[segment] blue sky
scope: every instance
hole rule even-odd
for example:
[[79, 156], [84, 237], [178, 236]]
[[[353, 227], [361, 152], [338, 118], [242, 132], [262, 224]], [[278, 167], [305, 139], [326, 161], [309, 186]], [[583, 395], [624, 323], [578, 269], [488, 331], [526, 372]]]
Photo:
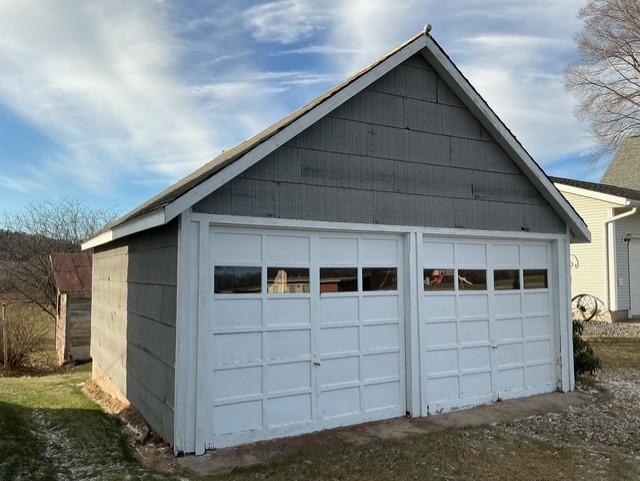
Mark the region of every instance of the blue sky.
[[577, 56], [572, 36], [581, 26], [575, 15], [584, 2], [569, 0], [448, 0], [353, 0], [277, 0], [259, 3], [239, 0], [192, 1], [148, 0], [74, 1], [0, 0], [0, 210], [17, 210], [30, 202], [62, 196], [80, 197], [89, 204], [127, 211], [227, 149], [297, 108], [421, 30], [426, 22], [433, 24], [433, 34], [484, 97], [549, 174], [597, 181], [606, 165], [593, 163], [587, 153], [593, 144], [586, 129], [573, 116], [575, 101], [563, 88], [563, 67]]

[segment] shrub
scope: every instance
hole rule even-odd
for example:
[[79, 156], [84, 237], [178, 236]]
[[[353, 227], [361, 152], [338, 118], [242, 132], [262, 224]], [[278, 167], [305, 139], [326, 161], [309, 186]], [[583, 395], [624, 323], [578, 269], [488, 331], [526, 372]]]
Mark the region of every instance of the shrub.
[[[32, 317], [25, 317], [27, 318], [17, 320], [13, 319], [6, 321], [7, 345], [7, 362], [4, 368], [9, 370], [21, 367], [27, 367], [31, 365], [33, 354], [44, 349], [47, 336], [47, 330], [40, 320]], [[4, 364], [3, 345], [3, 336], [2, 329], [0, 329], [0, 364]]]
[[592, 375], [602, 368], [600, 361], [595, 354], [590, 344], [582, 337], [583, 329], [583, 324], [575, 319], [573, 321], [573, 339], [574, 361], [574, 371], [576, 375], [580, 375], [587, 374]]

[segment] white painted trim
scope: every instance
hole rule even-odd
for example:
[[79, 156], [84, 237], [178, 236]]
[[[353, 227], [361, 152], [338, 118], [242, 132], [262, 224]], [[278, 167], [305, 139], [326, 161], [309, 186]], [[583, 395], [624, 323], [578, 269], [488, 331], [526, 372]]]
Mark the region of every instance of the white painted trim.
[[606, 240], [605, 253], [605, 257], [607, 277], [606, 281], [608, 286], [607, 293], [607, 308], [611, 311], [618, 311], [617, 274], [616, 243], [616, 224], [614, 220], [613, 207], [609, 211], [609, 221], [604, 224]]
[[633, 202], [627, 199], [627, 198], [599, 192], [587, 189], [560, 183], [554, 183], [560, 192], [572, 194], [603, 201], [623, 206], [629, 205]]
[[445, 81], [508, 154], [519, 166], [523, 172], [559, 214], [569, 225], [578, 241], [589, 242], [591, 237], [587, 226], [574, 209], [548, 178], [539, 166], [531, 157], [467, 80], [431, 37], [427, 37], [426, 49], [421, 52], [425, 58]]
[[420, 36], [392, 55], [375, 67], [309, 111], [280, 131], [265, 141], [261, 143], [208, 179], [204, 181], [167, 205], [167, 220], [170, 220], [249, 168], [279, 147], [324, 117], [378, 79], [424, 48], [426, 44], [426, 36]]
[[558, 314], [558, 319], [560, 339], [560, 356], [561, 384], [560, 388], [564, 392], [572, 391], [575, 387], [575, 382], [573, 356], [572, 318], [570, 297], [571, 293], [570, 262], [570, 243], [566, 240], [559, 240], [553, 244], [553, 259], [556, 264], [559, 282], [558, 284], [556, 305]]
[[189, 210], [181, 215], [179, 223], [178, 237], [176, 318], [176, 340], [174, 410], [174, 453], [195, 453], [196, 421], [196, 377], [198, 330], [197, 291], [197, 270], [193, 267], [198, 265], [198, 248], [199, 222], [193, 222]]
[[567, 234], [520, 232], [472, 229], [425, 227], [388, 225], [382, 224], [366, 224], [335, 222], [253, 217], [223, 215], [200, 213], [191, 213], [192, 219], [223, 225], [240, 225], [249, 227], [253, 226], [275, 228], [284, 228], [296, 230], [326, 230], [360, 232], [377, 232], [382, 233], [389, 232], [404, 233], [415, 232], [437, 236], [462, 236], [480, 238], [493, 238], [498, 237], [503, 238], [525, 240], [544, 240], [567, 239]]
[[405, 347], [406, 399], [406, 408], [412, 417], [417, 417], [421, 415], [420, 393], [420, 348], [418, 331], [419, 323], [418, 305], [419, 301], [417, 286], [419, 285], [419, 277], [421, 272], [415, 262], [418, 246], [417, 241], [418, 235], [415, 231], [405, 235], [403, 244], [405, 281], [405, 307], [404, 311]]
[[163, 225], [170, 220], [165, 218], [165, 211], [163, 207], [155, 210], [128, 221], [102, 233], [92, 238], [81, 244], [81, 249], [85, 250], [99, 246], [120, 238], [139, 232]]
[[193, 321], [197, 325], [196, 360], [196, 368], [192, 373], [196, 378], [196, 389], [195, 398], [196, 402], [195, 417], [195, 455], [204, 454], [208, 444], [209, 426], [214, 426], [211, 417], [213, 400], [206, 395], [211, 392], [210, 386], [212, 378], [210, 370], [211, 366], [210, 358], [212, 337], [209, 331], [210, 316], [214, 313], [211, 305], [213, 297], [212, 292], [212, 271], [209, 262], [211, 224], [200, 221], [198, 237], [198, 261], [193, 267], [198, 279], [197, 288], [198, 295], [197, 304], [197, 318]]

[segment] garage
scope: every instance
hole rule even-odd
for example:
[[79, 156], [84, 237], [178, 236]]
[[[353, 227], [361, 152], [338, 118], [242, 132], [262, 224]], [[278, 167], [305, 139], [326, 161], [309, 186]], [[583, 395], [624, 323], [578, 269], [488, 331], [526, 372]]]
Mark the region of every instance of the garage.
[[570, 309], [569, 245], [590, 241], [589, 229], [535, 161], [483, 100], [428, 32], [423, 32], [272, 126], [228, 150], [145, 203], [82, 246], [93, 250], [92, 337], [93, 379], [107, 390], [128, 400], [177, 453], [192, 453], [403, 416], [428, 416], [505, 399], [574, 388]]
[[210, 436], [215, 446], [244, 440], [267, 439], [278, 435], [312, 431], [405, 415], [406, 409], [404, 382], [402, 248], [401, 237], [390, 235], [353, 235], [228, 228], [213, 226], [210, 237], [215, 291], [208, 331], [213, 339], [209, 388], [205, 395], [213, 412]]
[[422, 378], [424, 410], [430, 414], [526, 395], [552, 391], [556, 386], [555, 360], [560, 343], [554, 341], [552, 330], [552, 287], [549, 276], [551, 256], [549, 243], [462, 240], [425, 238], [423, 245], [424, 289], [422, 304], [421, 340], [423, 349]]

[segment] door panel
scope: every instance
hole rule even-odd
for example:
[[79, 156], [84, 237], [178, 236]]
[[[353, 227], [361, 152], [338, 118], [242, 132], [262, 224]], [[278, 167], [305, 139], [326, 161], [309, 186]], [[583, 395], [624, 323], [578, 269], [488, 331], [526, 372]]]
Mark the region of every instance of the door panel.
[[[420, 335], [422, 350], [422, 393], [424, 414], [439, 412], [506, 398], [553, 390], [553, 361], [555, 352], [552, 340], [551, 297], [549, 288], [523, 289], [523, 269], [549, 270], [549, 243], [443, 239], [439, 238], [425, 238], [422, 248], [423, 282], [420, 310]], [[443, 281], [445, 271], [453, 277], [455, 282], [448, 284]], [[497, 268], [498, 272], [499, 285], [494, 287], [494, 272]], [[547, 280], [552, 278], [547, 271]]]
[[[205, 371], [207, 378], [199, 382], [212, 414], [209, 420], [211, 445], [218, 447], [367, 421], [404, 415], [406, 408], [404, 385], [403, 258], [401, 237], [389, 235], [350, 235], [218, 227], [210, 230], [210, 256], [214, 279], [220, 267], [221, 289], [212, 294], [211, 317], [204, 331], [212, 334], [211, 350], [204, 359], [211, 364]], [[335, 277], [323, 279], [324, 287], [320, 293], [320, 268], [333, 268], [329, 273]], [[363, 284], [363, 269], [369, 274], [366, 293]], [[249, 272], [253, 277], [250, 283], [241, 277]]]

